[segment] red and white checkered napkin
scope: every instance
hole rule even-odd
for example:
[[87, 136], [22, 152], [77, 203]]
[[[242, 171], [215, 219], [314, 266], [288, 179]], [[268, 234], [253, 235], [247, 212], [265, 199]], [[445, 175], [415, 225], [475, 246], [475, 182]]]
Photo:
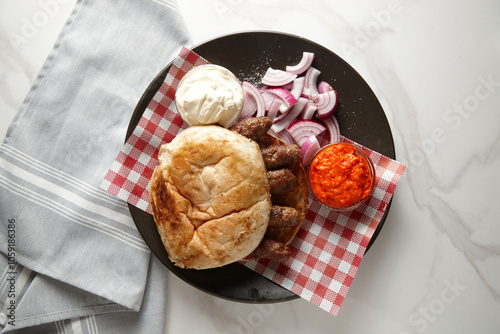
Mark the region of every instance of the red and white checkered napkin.
[[[364, 205], [353, 211], [342, 213], [335, 212], [322, 205], [310, 194], [309, 199], [310, 204], [303, 225], [291, 244], [292, 254], [290, 260], [284, 263], [278, 263], [266, 260], [244, 262], [244, 265], [270, 279], [303, 298], [336, 316], [352, 281], [368, 244], [382, 217], [393, 194], [397, 184], [407, 166], [363, 147], [373, 161], [376, 171], [376, 187], [372, 196]], [[173, 63], [161, 87], [149, 104], [133, 133], [117, 157], [101, 184], [101, 188], [137, 207], [150, 213], [148, 185], [156, 165], [159, 146], [163, 143], [169, 142], [183, 129], [187, 127], [176, 111], [174, 101], [176, 87], [184, 74], [192, 68], [209, 62], [184, 47]], [[343, 141], [352, 142], [344, 137]]]

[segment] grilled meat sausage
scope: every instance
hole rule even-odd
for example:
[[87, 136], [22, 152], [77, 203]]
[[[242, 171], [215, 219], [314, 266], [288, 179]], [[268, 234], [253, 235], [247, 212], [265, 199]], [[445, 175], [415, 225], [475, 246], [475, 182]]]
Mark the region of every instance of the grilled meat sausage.
[[251, 117], [244, 119], [230, 127], [230, 130], [234, 131], [252, 140], [257, 141], [268, 132], [271, 127], [273, 123], [270, 118], [263, 116], [258, 117]]
[[276, 228], [291, 227], [295, 227], [300, 223], [301, 213], [294, 208], [285, 206], [273, 205], [271, 209], [271, 214], [270, 218], [269, 227]]
[[297, 188], [298, 182], [296, 176], [289, 169], [283, 168], [284, 169], [272, 170], [267, 172], [267, 174], [270, 186], [270, 191], [271, 195], [279, 195], [284, 194], [293, 190]]
[[257, 142], [261, 150], [262, 150], [273, 145], [274, 145], [274, 141], [271, 135], [265, 135], [260, 138], [259, 139]]
[[268, 237], [264, 237], [259, 245], [250, 255], [250, 257], [255, 258], [265, 258], [274, 261], [283, 262], [288, 260], [290, 256], [290, 248], [282, 243], [272, 239]]
[[273, 145], [268, 147], [261, 150], [266, 168], [268, 170], [280, 168], [286, 166], [292, 165], [301, 160], [302, 156], [301, 151], [298, 145]]

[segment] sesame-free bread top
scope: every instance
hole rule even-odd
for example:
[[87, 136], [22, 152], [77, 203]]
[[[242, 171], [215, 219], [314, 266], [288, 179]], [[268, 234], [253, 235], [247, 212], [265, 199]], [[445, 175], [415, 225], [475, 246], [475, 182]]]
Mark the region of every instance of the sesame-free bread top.
[[151, 179], [150, 200], [155, 222], [170, 259], [176, 265], [184, 268], [203, 269], [218, 267], [243, 259], [257, 247], [267, 230], [270, 214], [271, 204], [268, 179], [261, 152], [256, 143], [234, 132], [215, 125], [190, 126], [184, 130], [169, 143], [161, 146], [159, 153], [159, 164], [156, 168]]

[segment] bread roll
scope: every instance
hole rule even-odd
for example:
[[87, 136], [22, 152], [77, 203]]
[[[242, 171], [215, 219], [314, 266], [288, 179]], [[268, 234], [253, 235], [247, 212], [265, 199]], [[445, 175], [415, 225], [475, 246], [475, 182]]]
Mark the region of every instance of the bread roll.
[[271, 205], [269, 185], [261, 152], [257, 144], [243, 136], [218, 126], [205, 125], [189, 127], [173, 139], [171, 143], [162, 145], [159, 152], [159, 163], [152, 176], [150, 192], [150, 201], [156, 225], [170, 259], [176, 265], [184, 268], [203, 269], [219, 267], [243, 259], [257, 247], [266, 232], [269, 222]]

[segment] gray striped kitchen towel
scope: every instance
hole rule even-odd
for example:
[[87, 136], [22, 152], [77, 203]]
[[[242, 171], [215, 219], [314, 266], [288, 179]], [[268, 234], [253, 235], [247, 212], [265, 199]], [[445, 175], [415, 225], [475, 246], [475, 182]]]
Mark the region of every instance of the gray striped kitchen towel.
[[175, 0], [78, 0], [58, 39], [9, 129], [0, 149], [0, 328], [2, 332], [45, 333], [160, 333], [164, 331], [165, 319], [167, 271], [150, 251], [138, 232], [130, 215], [126, 203], [97, 188], [123, 144], [127, 127], [135, 106], [146, 88], [160, 70], [177, 55], [182, 46], [191, 44]]

